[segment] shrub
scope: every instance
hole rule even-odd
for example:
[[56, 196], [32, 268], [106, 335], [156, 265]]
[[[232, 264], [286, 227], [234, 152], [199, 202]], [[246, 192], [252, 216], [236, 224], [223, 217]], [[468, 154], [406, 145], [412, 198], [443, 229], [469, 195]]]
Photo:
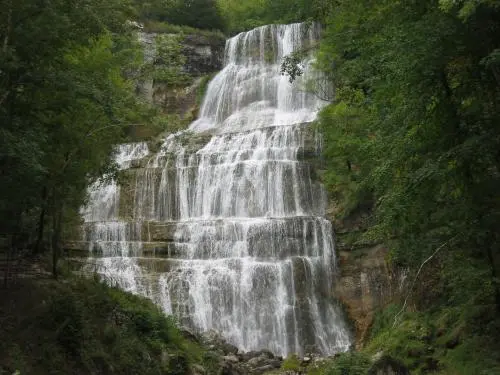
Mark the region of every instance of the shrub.
[[300, 361], [296, 354], [292, 354], [287, 357], [283, 362], [281, 366], [282, 369], [286, 371], [291, 371], [298, 372], [300, 369]]

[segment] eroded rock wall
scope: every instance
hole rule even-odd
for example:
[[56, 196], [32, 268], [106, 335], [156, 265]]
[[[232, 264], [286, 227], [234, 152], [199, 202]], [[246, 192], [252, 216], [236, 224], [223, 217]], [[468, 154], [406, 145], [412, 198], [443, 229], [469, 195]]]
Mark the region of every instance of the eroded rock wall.
[[210, 35], [196, 34], [185, 35], [149, 33], [139, 32], [139, 40], [144, 47], [145, 62], [154, 65], [162, 64], [157, 61], [156, 37], [164, 35], [179, 39], [181, 53], [184, 61], [182, 72], [192, 79], [182, 84], [172, 85], [151, 77], [144, 80], [138, 85], [138, 92], [147, 100], [161, 108], [164, 113], [169, 115], [178, 114], [181, 118], [194, 119], [198, 108], [199, 91], [207, 82], [209, 77], [222, 69], [224, 56], [225, 39], [217, 34]]
[[399, 298], [402, 289], [406, 281], [406, 272], [391, 265], [388, 259], [388, 248], [384, 244], [364, 242], [360, 240], [362, 233], [366, 228], [366, 222], [369, 215], [369, 208], [365, 208], [345, 219], [340, 219], [335, 216], [336, 209], [331, 206], [328, 216], [334, 225], [336, 233], [336, 247], [338, 259], [338, 276], [335, 285], [334, 295], [341, 301], [355, 331], [355, 347], [360, 350], [369, 337], [369, 331], [374, 320], [376, 312], [395, 300]]

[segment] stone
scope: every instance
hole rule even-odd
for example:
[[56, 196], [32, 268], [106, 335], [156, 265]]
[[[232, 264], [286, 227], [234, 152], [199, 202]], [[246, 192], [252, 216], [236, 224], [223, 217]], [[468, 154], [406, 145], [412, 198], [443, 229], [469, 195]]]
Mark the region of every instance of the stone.
[[401, 287], [404, 283], [405, 270], [399, 269], [392, 269], [385, 259], [389, 249], [381, 245], [346, 251], [340, 250], [338, 262], [340, 274], [335, 284], [334, 297], [341, 302], [350, 320], [354, 323], [355, 335], [355, 349], [360, 349], [368, 337], [369, 329], [373, 322], [376, 311], [383, 308], [401, 293]]
[[255, 368], [261, 366], [265, 362], [267, 358], [259, 356], [260, 357], [254, 357], [247, 361], [247, 365], [252, 368]]
[[175, 239], [175, 235], [176, 227], [175, 223], [161, 223], [150, 221], [146, 221], [144, 224], [143, 233], [148, 233], [150, 241], [167, 242], [173, 242]]
[[259, 375], [269, 371], [271, 371], [275, 369], [273, 366], [269, 365], [265, 365], [251, 370], [251, 374]]
[[272, 368], [280, 368], [281, 364], [282, 361], [273, 358], [269, 358], [266, 353], [262, 354], [257, 357], [252, 358], [247, 362], [247, 366], [252, 369], [253, 369], [265, 366], [269, 366]]
[[195, 364], [191, 366], [191, 374], [189, 375], [205, 375], [206, 373], [206, 371], [204, 367], [200, 365], [196, 364]]
[[208, 331], [202, 334], [202, 341], [211, 348], [219, 351], [227, 356], [232, 356], [238, 359], [237, 355], [238, 351], [237, 347], [229, 343], [217, 332], [213, 330]]
[[240, 360], [239, 359], [236, 355], [227, 355], [223, 357], [223, 360], [226, 362], [235, 363], [239, 363]]
[[246, 375], [247, 371], [241, 367], [229, 362], [224, 362], [220, 370], [218, 375]]
[[238, 352], [238, 348], [230, 343], [224, 342], [222, 344], [221, 342], [221, 347], [225, 354], [230, 354], [235, 357]]
[[260, 350], [261, 356], [267, 357], [267, 358], [271, 359], [275, 358], [274, 354], [270, 351], [266, 349], [262, 349], [264, 350]]
[[242, 362], [248, 362], [249, 360], [260, 356], [260, 352], [254, 351], [250, 351], [248, 352], [238, 354]]
[[[182, 36], [180, 40], [181, 52], [184, 58], [183, 70], [191, 79], [182, 87], [172, 87], [162, 82], [150, 79], [146, 82], [139, 85], [138, 89], [147, 100], [157, 106], [168, 114], [175, 114], [179, 115], [181, 119], [191, 122], [196, 116], [199, 109], [199, 104], [197, 100], [198, 92], [201, 88], [202, 76], [208, 77], [212, 74], [219, 71], [223, 68], [223, 64], [225, 44], [225, 36], [214, 33], [210, 35], [193, 34]], [[156, 37], [161, 34], [140, 32], [138, 37], [144, 46], [145, 51], [146, 61], [150, 62], [155, 60], [156, 51], [155, 42]]]
[[268, 362], [270, 366], [271, 366], [277, 369], [281, 367], [282, 363], [282, 360], [276, 359], [274, 359]]
[[144, 25], [136, 21], [127, 20], [126, 23], [126, 25], [132, 28], [138, 29], [140, 30], [144, 29]]

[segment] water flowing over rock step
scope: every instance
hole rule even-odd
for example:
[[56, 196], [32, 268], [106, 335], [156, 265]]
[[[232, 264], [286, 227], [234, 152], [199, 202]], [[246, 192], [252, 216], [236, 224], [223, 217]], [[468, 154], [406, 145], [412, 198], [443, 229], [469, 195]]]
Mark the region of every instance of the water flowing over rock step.
[[[339, 313], [337, 306], [328, 303], [332, 285], [327, 272], [318, 272], [315, 263], [308, 257], [299, 257], [280, 262], [266, 263], [239, 258], [214, 262], [200, 261], [162, 260], [146, 258], [90, 258], [90, 267], [100, 266], [101, 272], [110, 276], [110, 280], [129, 290], [146, 295], [170, 313], [174, 313], [184, 325], [195, 327], [202, 332], [210, 329], [212, 319], [221, 323], [225, 329], [224, 336], [245, 352], [250, 347], [266, 346], [276, 352], [284, 348], [293, 352], [300, 350], [301, 345], [315, 347], [316, 351], [322, 352], [321, 344], [336, 351], [343, 350], [349, 341], [348, 333], [330, 325], [325, 332], [324, 327], [327, 319], [331, 322]], [[254, 335], [255, 329], [263, 329], [259, 336]], [[273, 337], [277, 340], [273, 346], [268, 345]], [[266, 338], [266, 342], [256, 341], [261, 337]]]
[[[267, 258], [268, 259], [249, 256], [245, 257], [241, 257], [237, 255], [232, 257], [212, 259], [180, 259], [159, 257], [141, 256], [136, 256], [122, 257], [119, 253], [114, 256], [110, 256], [106, 255], [105, 257], [95, 256], [88, 258], [97, 261], [103, 260], [113, 262], [117, 265], [121, 264], [125, 267], [139, 265], [149, 276], [151, 272], [162, 274], [170, 272], [176, 272], [188, 268], [211, 268], [241, 270], [244, 268], [265, 269], [275, 270], [284, 266], [290, 266], [303, 268], [299, 276], [303, 277], [305, 272], [311, 277], [314, 273], [313, 269], [316, 264], [325, 260], [321, 257], [301, 256], [291, 256], [283, 259]], [[312, 269], [303, 269], [304, 267], [308, 268]]]
[[[236, 132], [214, 135], [212, 131], [201, 133], [182, 132], [168, 137], [168, 141], [158, 145], [152, 145], [152, 149], [160, 148], [160, 153], [155, 156], [131, 160], [130, 168], [160, 167], [170, 159], [175, 165], [181, 155], [177, 152], [172, 152], [172, 148], [182, 150], [182, 156], [186, 163], [193, 154], [204, 155], [211, 153], [215, 154], [219, 158], [226, 152], [236, 154], [245, 149], [249, 155], [253, 150], [258, 157], [263, 151], [267, 149], [285, 153], [293, 158], [297, 157], [301, 160], [311, 160], [317, 155], [321, 139], [317, 131], [311, 129], [308, 124], [304, 124], [266, 127], [244, 132]], [[160, 159], [166, 159], [158, 166]]]
[[318, 134], [311, 129], [312, 120], [311, 122], [293, 123], [275, 124], [271, 125], [267, 124], [263, 124], [260, 126], [245, 130], [236, 130], [226, 129], [223, 133], [219, 133], [217, 129], [214, 129], [198, 133], [194, 133], [198, 136], [221, 136], [244, 135], [258, 133], [262, 133], [271, 134], [275, 131], [281, 131], [290, 129], [294, 131], [299, 131], [301, 135], [306, 143], [314, 144], [316, 140], [315, 138]]
[[252, 217], [306, 215], [324, 215], [324, 189], [314, 178], [311, 168], [298, 164], [291, 164], [267, 162], [259, 165], [238, 165], [210, 168], [205, 168], [150, 170], [146, 169], [130, 177], [128, 181], [122, 188], [120, 198], [120, 217], [126, 220], [130, 218], [140, 218], [158, 220], [181, 220], [196, 217]]
[[[173, 166], [170, 168], [177, 170], [197, 169], [200, 168], [200, 164], [203, 163], [203, 172], [207, 173], [207, 169], [213, 167], [214, 170], [227, 168], [235, 170], [237, 174], [233, 177], [238, 177], [243, 174], [245, 167], [264, 167], [270, 169], [277, 168], [279, 164], [289, 165], [293, 166], [301, 164], [297, 167], [307, 169], [309, 166], [296, 159], [291, 155], [288, 156], [282, 155], [275, 157], [270, 156], [273, 150], [267, 149], [263, 150], [267, 154], [257, 158], [253, 155], [246, 154], [244, 150], [229, 157], [228, 161], [228, 153], [223, 157], [219, 154], [212, 154], [208, 157], [201, 155], [191, 156], [186, 159], [189, 164]], [[163, 168], [161, 167], [145, 167], [148, 169]], [[250, 152], [255, 154], [255, 150], [250, 150]], [[282, 150], [278, 153], [284, 154]], [[289, 153], [295, 153], [293, 151]]]
[[210, 239], [222, 239], [226, 238], [242, 240], [254, 237], [273, 239], [282, 237], [303, 238], [308, 239], [319, 236], [319, 232], [331, 233], [331, 225], [327, 220], [321, 217], [308, 215], [296, 216], [262, 217], [234, 217], [192, 218], [180, 221], [139, 221], [133, 222], [111, 221], [88, 222], [84, 224], [84, 233], [88, 240], [99, 241], [111, 241], [121, 237], [130, 241], [159, 242], [187, 241], [203, 229], [211, 229], [203, 234], [211, 236]]
[[234, 166], [239, 163], [244, 164], [253, 164], [257, 165], [269, 162], [296, 164], [301, 164], [305, 168], [310, 168], [310, 163], [316, 163], [317, 155], [317, 151], [312, 149], [296, 148], [267, 148], [255, 149], [241, 149], [237, 151], [228, 152], [210, 153], [186, 154], [182, 156], [176, 155], [166, 155], [161, 157], [147, 158], [133, 162], [131, 168], [121, 173], [135, 173], [142, 170], [158, 170], [169, 169], [173, 170], [190, 169], [198, 169], [200, 165], [207, 166]]
[[[325, 219], [310, 216], [296, 217], [283, 218], [262, 218], [256, 219], [242, 218], [207, 220], [197, 220], [165, 223], [157, 222], [132, 223], [108, 222], [90, 223], [86, 224], [87, 241], [74, 242], [72, 246], [93, 249], [98, 252], [115, 255], [123, 254], [136, 255], [149, 253], [162, 254], [162, 256], [196, 258], [205, 259], [238, 255], [245, 256], [269, 257], [280, 259], [288, 256], [297, 255], [322, 256], [324, 248], [332, 246], [330, 223]], [[127, 226], [135, 229], [135, 242], [130, 230], [128, 235], [123, 234]], [[120, 232], [123, 240], [117, 241]], [[137, 226], [143, 226], [140, 231]]]
[[237, 257], [247, 257], [262, 260], [278, 261], [292, 257], [304, 257], [317, 258], [325, 262], [325, 256], [334, 265], [334, 259], [315, 248], [313, 243], [306, 243], [300, 239], [282, 239], [280, 247], [276, 248], [266, 240], [252, 243], [245, 241], [237, 241], [231, 240], [219, 241], [215, 240], [208, 244], [170, 242], [125, 242], [109, 241], [68, 243], [66, 249], [78, 250], [92, 248], [92, 256], [108, 257], [119, 256], [199, 260], [227, 259]]

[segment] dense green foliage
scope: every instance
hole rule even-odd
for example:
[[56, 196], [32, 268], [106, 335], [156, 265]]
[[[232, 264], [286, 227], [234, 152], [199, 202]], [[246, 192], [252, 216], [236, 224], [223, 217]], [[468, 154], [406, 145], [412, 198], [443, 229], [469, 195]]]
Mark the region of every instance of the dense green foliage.
[[323, 19], [333, 4], [329, 1], [321, 0], [216, 0], [224, 21], [226, 31], [231, 34], [267, 24], [300, 22], [308, 20], [319, 20]]
[[150, 301], [124, 292], [95, 280], [66, 279], [64, 284], [51, 281], [27, 282], [15, 291], [3, 290], [0, 306], [0, 336], [7, 339], [0, 340], [0, 374], [13, 374], [16, 369], [23, 374], [187, 374], [192, 363], [202, 363], [204, 350], [197, 344], [184, 338], [176, 327], [175, 322]]
[[166, 22], [175, 25], [183, 25], [201, 29], [220, 30], [224, 29], [224, 24], [215, 0], [152, 0], [146, 1], [138, 0], [134, 0], [135, 7], [137, 11], [137, 15], [141, 21], [157, 21]]
[[467, 19], [461, 19], [461, 9], [443, 9], [443, 5], [433, 1], [373, 4], [369, 2], [341, 2], [332, 12], [319, 55], [320, 66], [333, 76], [336, 93], [335, 102], [322, 113], [320, 124], [326, 137], [325, 155], [330, 163], [327, 181], [344, 207], [345, 215], [357, 204], [367, 200], [375, 204], [375, 213], [367, 237], [389, 241], [393, 244], [393, 261], [415, 267], [441, 245], [472, 259], [480, 269], [489, 267], [490, 273], [485, 286], [493, 293], [491, 303], [500, 304], [496, 274], [499, 242], [496, 227], [499, 221], [500, 208], [497, 196], [500, 174], [499, 133], [497, 127], [500, 120], [500, 92], [496, 72], [495, 51], [500, 39], [500, 13], [496, 7], [479, 6]]
[[30, 246], [40, 251], [44, 240], [52, 245], [57, 260], [62, 224], [68, 214], [74, 214], [83, 201], [86, 187], [90, 181], [113, 169], [113, 165], [109, 162], [113, 147], [124, 134], [124, 129], [138, 122], [144, 112], [135, 100], [133, 80], [134, 73], [142, 60], [141, 53], [126, 22], [130, 16], [130, 7], [122, 0], [52, 1], [41, 7], [31, 1], [17, 1], [3, 0], [0, 5], [0, 38], [2, 45], [0, 60], [0, 173], [2, 180], [0, 191], [0, 213], [2, 233], [9, 234], [13, 249], [23, 249]]

